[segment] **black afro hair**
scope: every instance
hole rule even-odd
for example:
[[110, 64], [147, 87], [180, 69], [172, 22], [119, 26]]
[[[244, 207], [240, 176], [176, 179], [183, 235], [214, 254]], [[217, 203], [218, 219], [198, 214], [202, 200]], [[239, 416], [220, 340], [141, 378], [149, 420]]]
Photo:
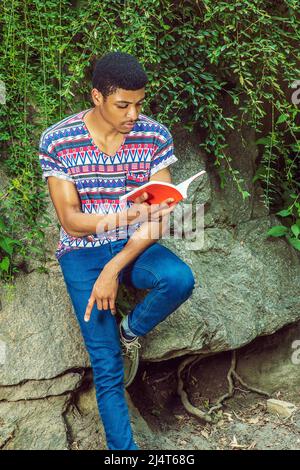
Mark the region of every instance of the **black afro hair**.
[[141, 65], [135, 57], [128, 53], [116, 51], [117, 52], [111, 52], [103, 56], [96, 61], [92, 79], [92, 86], [101, 92], [104, 98], [113, 93], [119, 88], [127, 90], [137, 90], [143, 88], [149, 80]]

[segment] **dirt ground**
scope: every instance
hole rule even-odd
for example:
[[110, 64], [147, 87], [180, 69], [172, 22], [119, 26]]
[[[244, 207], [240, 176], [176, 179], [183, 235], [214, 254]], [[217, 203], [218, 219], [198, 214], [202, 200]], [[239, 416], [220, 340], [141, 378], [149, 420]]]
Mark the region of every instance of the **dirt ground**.
[[[177, 392], [177, 369], [180, 359], [156, 363], [142, 363], [135, 381], [128, 389], [133, 402], [154, 433], [168, 439], [174, 449], [185, 450], [300, 450], [300, 395], [292, 396], [279, 390], [272, 398], [289, 401], [298, 406], [298, 410], [289, 418], [282, 418], [267, 411], [267, 397], [246, 390], [238, 383], [233, 397], [226, 400], [221, 410], [218, 410], [218, 422], [213, 424], [203, 422], [200, 418], [190, 415], [185, 409]], [[226, 374], [229, 364], [219, 362], [217, 367], [210, 367], [211, 375], [205, 379], [201, 366], [196, 366], [184, 376], [187, 391], [191, 404], [204, 410], [213, 404], [215, 400], [228, 391], [228, 384]]]

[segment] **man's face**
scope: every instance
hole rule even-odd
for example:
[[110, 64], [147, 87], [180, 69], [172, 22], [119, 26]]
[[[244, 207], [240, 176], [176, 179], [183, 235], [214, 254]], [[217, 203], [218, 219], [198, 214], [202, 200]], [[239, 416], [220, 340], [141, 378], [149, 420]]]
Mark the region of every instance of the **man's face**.
[[143, 101], [145, 97], [145, 87], [134, 91], [118, 88], [115, 92], [107, 96], [106, 100], [104, 100], [100, 92], [96, 93], [100, 96], [99, 111], [103, 119], [119, 132], [125, 134], [131, 131], [141, 111]]

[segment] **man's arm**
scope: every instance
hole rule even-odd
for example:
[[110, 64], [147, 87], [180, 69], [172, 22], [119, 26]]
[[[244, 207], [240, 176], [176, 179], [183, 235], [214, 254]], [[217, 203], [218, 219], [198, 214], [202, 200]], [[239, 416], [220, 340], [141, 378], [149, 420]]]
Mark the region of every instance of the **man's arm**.
[[112, 226], [123, 225], [125, 222], [125, 217], [126, 213], [102, 214], [86, 214], [82, 212], [80, 199], [74, 183], [52, 176], [48, 176], [48, 184], [49, 192], [59, 220], [66, 232], [72, 236], [77, 237], [82, 237], [88, 235], [106, 231], [108, 226], [111, 228]]
[[[109, 214], [87, 214], [82, 212], [80, 199], [76, 188], [73, 182], [58, 178], [54, 176], [48, 176], [48, 186], [51, 198], [53, 203], [59, 220], [65, 231], [70, 235], [76, 237], [81, 237], [97, 233], [102, 233], [120, 226], [128, 225], [142, 221], [148, 220], [148, 215], [150, 211], [150, 206], [140, 203], [144, 199], [140, 197], [135, 199], [135, 203], [130, 208], [120, 212]], [[139, 214], [137, 217], [137, 210]]]
[[[85, 311], [84, 320], [89, 321], [95, 301], [98, 309], [110, 309], [113, 316], [116, 314], [116, 306], [115, 304], [118, 290], [119, 276], [120, 271], [128, 264], [132, 261], [149, 246], [155, 242], [157, 238], [152, 238], [153, 229], [159, 228], [159, 235], [161, 235], [167, 227], [168, 221], [168, 214], [173, 208], [167, 203], [172, 201], [165, 201], [165, 207], [157, 213], [163, 214], [161, 222], [151, 220], [145, 222], [135, 231], [121, 251], [116, 255], [105, 265], [95, 283]], [[154, 174], [150, 179], [162, 181], [171, 182], [171, 177], [168, 170], [164, 169]], [[141, 196], [140, 201], [142, 206], [143, 197]]]
[[[135, 231], [121, 251], [113, 257], [113, 259], [105, 265], [105, 270], [115, 276], [127, 265], [131, 262], [148, 247], [164, 234], [168, 224], [169, 217], [168, 214], [159, 222], [146, 221]], [[150, 179], [150, 181], [159, 181], [172, 182], [170, 172], [168, 168], [165, 168], [156, 172]], [[174, 204], [170, 206], [170, 213], [173, 208]], [[155, 236], [153, 239], [153, 232]]]

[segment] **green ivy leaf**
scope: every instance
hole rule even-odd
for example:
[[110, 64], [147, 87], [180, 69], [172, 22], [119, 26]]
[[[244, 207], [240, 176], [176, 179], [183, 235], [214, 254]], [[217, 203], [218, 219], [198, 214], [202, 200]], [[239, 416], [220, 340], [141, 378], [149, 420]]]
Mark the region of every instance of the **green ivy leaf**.
[[269, 145], [270, 142], [270, 138], [268, 137], [263, 137], [259, 139], [254, 142], [259, 145], [260, 144], [265, 145]]
[[13, 251], [13, 248], [10, 242], [10, 239], [8, 238], [4, 238], [0, 239], [0, 248], [1, 248], [7, 253], [10, 255], [12, 255]]
[[295, 224], [291, 226], [291, 230], [295, 236], [297, 238], [298, 238], [300, 231], [300, 227], [296, 224]]
[[244, 191], [243, 189], [242, 194], [243, 200], [247, 199], [251, 194], [247, 191]]
[[288, 229], [286, 226], [280, 225], [276, 225], [278, 226], [273, 226], [272, 228], [268, 230], [267, 235], [277, 237], [285, 235], [287, 232], [288, 234]]
[[281, 114], [278, 119], [277, 118], [276, 124], [279, 124], [284, 122], [288, 119], [289, 115], [287, 114]]
[[288, 240], [291, 245], [296, 249], [300, 251], [300, 240], [295, 238], [289, 237]]
[[282, 217], [286, 217], [290, 215], [291, 215], [291, 211], [289, 209], [286, 209], [282, 210], [278, 212], [276, 212], [276, 214], [281, 216]]
[[10, 261], [8, 257], [7, 256], [3, 258], [0, 264], [0, 270], [4, 272], [8, 272], [9, 267], [10, 263]]

